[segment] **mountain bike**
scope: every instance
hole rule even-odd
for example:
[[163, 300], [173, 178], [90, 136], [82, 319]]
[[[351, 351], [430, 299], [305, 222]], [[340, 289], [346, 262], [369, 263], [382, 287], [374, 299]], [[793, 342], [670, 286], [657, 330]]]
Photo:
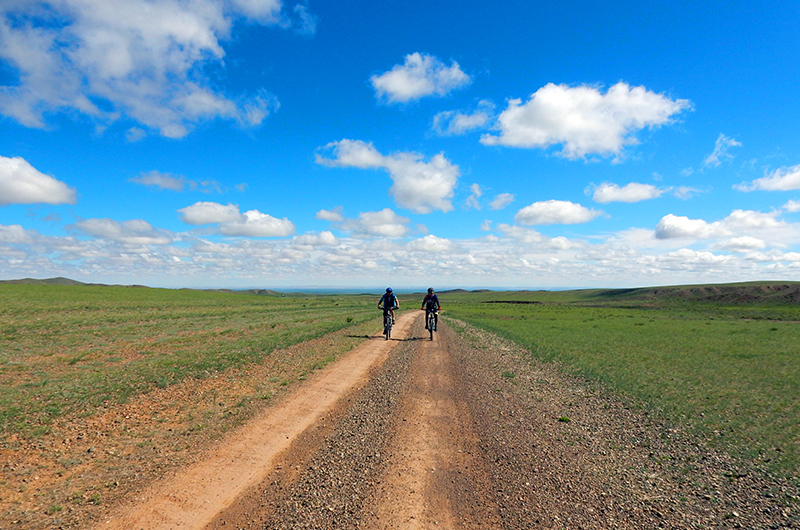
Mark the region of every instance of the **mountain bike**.
[[389, 340], [391, 336], [391, 333], [393, 325], [392, 317], [391, 312], [391, 308], [383, 308], [383, 314], [384, 330], [385, 340]]
[[429, 331], [430, 335], [430, 340], [433, 340], [433, 335], [436, 330], [438, 320], [437, 315], [438, 311], [433, 310], [431, 311], [427, 311], [426, 317], [427, 319], [427, 326], [426, 326]]

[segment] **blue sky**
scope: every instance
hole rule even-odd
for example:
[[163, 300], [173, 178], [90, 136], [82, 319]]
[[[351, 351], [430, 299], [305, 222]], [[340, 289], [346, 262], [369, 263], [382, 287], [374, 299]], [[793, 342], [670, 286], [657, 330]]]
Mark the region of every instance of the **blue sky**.
[[61, 0], [57, 1], [7, 0], [0, 5], [0, 279], [64, 276], [83, 281], [174, 287], [497, 287], [514, 288], [615, 287], [758, 280], [800, 280], [800, 4], [792, 2], [731, 3], [649, 2], [329, 2], [283, 3], [278, 0]]

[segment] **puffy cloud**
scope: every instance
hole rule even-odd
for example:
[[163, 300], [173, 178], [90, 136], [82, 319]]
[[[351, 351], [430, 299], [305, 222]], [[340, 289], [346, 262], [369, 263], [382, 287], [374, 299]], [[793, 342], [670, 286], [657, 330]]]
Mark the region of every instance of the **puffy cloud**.
[[131, 220], [120, 222], [110, 219], [89, 219], [78, 222], [73, 226], [85, 234], [96, 238], [112, 240], [125, 245], [167, 245], [173, 242], [173, 237], [165, 231], [155, 229], [149, 222], [142, 220]]
[[795, 213], [799, 211], [800, 211], [800, 201], [794, 200], [790, 200], [781, 208], [784, 210], [788, 212]]
[[342, 207], [338, 207], [331, 211], [323, 209], [316, 213], [316, 219], [323, 220], [331, 222], [340, 222], [344, 221], [343, 209]]
[[454, 60], [449, 68], [440, 59], [426, 54], [415, 53], [406, 55], [404, 65], [396, 65], [389, 71], [379, 75], [373, 75], [370, 80], [378, 98], [384, 99], [390, 103], [402, 103], [432, 95], [442, 96], [455, 89], [468, 85], [471, 81], [470, 77], [463, 72]]
[[601, 211], [589, 209], [579, 204], [573, 203], [568, 201], [548, 200], [549, 201], [537, 202], [523, 208], [515, 215], [515, 222], [525, 225], [577, 224], [588, 222], [604, 213]]
[[661, 219], [657, 225], [655, 230], [657, 239], [689, 238], [692, 239], [700, 239], [724, 236], [730, 233], [722, 227], [720, 223], [714, 223], [710, 224], [703, 220], [699, 219], [690, 219], [684, 216], [677, 216], [673, 214], [668, 214]]
[[632, 182], [622, 187], [612, 183], [603, 183], [594, 188], [592, 197], [595, 202], [604, 204], [612, 202], [620, 202], [633, 203], [656, 198], [661, 196], [667, 190], [648, 184], [644, 184]]
[[286, 218], [278, 219], [267, 214], [262, 213], [257, 210], [251, 210], [241, 214], [238, 205], [229, 204], [225, 205], [212, 202], [198, 202], [193, 205], [179, 210], [182, 220], [188, 224], [194, 225], [217, 224], [221, 234], [229, 236], [258, 237], [277, 237], [293, 235], [296, 229], [294, 224]]
[[333, 246], [339, 244], [340, 240], [330, 231], [325, 231], [318, 233], [307, 233], [293, 238], [292, 243], [297, 246], [302, 247]]
[[750, 183], [743, 183], [732, 186], [737, 190], [746, 192], [759, 190], [766, 191], [790, 191], [800, 189], [800, 165], [787, 168], [779, 168], [766, 176], [755, 180]]
[[[44, 114], [64, 110], [82, 113], [105, 125], [124, 115], [165, 136], [176, 138], [186, 135], [191, 126], [201, 121], [222, 118], [234, 120], [243, 126], [259, 125], [270, 112], [278, 108], [277, 100], [265, 91], [231, 99], [213, 87], [204, 72], [211, 66], [221, 65], [225, 54], [221, 42], [230, 38], [234, 22], [239, 19], [266, 25], [291, 26], [280, 11], [280, 0], [194, 0], [190, 3], [179, 0], [109, 2], [105, 0], [49, 2], [44, 9], [41, 2], [10, 2], [0, 9], [0, 56], [19, 72], [18, 84], [0, 91], [0, 112], [29, 127], [44, 127]], [[130, 128], [129, 140], [141, 139], [143, 129]]]
[[351, 219], [345, 220], [342, 224], [342, 229], [352, 232], [355, 237], [367, 237], [374, 236], [392, 238], [397, 238], [405, 236], [409, 231], [408, 224], [410, 223], [410, 219], [398, 215], [389, 208], [375, 212], [365, 212], [360, 214], [358, 219]]
[[742, 144], [734, 139], [726, 137], [724, 134], [720, 134], [715, 143], [715, 148], [713, 152], [704, 159], [703, 167], [711, 166], [716, 167], [720, 165], [725, 160], [729, 160], [734, 157], [727, 152], [730, 147], [741, 146]]
[[232, 204], [224, 205], [213, 202], [198, 202], [193, 205], [178, 210], [183, 221], [188, 224], [195, 225], [216, 224], [234, 222], [241, 220], [241, 214], [238, 206]]
[[749, 236], [742, 236], [728, 239], [719, 242], [714, 248], [722, 250], [729, 250], [735, 252], [746, 252], [763, 249], [768, 245], [761, 239]]
[[0, 225], [0, 243], [15, 244], [26, 244], [31, 243], [35, 240], [30, 233], [20, 225]]
[[493, 210], [499, 210], [504, 208], [514, 200], [514, 195], [509, 193], [500, 193], [490, 204], [490, 208]]
[[480, 210], [481, 209], [479, 201], [480, 197], [484, 194], [481, 188], [477, 183], [470, 185], [471, 195], [467, 199], [465, 203], [465, 208], [472, 208]]
[[182, 176], [175, 177], [168, 173], [163, 173], [156, 171], [150, 171], [133, 178], [129, 181], [146, 186], [150, 186], [173, 191], [180, 192], [187, 188], [194, 189], [197, 184], [193, 181], [187, 179]]
[[229, 236], [258, 237], [283, 237], [295, 234], [296, 229], [294, 224], [286, 218], [279, 219], [255, 210], [251, 210], [246, 212], [236, 221], [226, 222], [219, 225], [219, 230], [221, 234]]
[[466, 114], [458, 111], [444, 111], [434, 115], [433, 128], [439, 135], [461, 135], [472, 130], [482, 128], [488, 123], [491, 118], [490, 114], [493, 110], [494, 106], [491, 102], [485, 101], [481, 101], [478, 109], [470, 114]]
[[75, 190], [66, 184], [40, 172], [24, 159], [20, 157], [9, 158], [0, 156], [0, 205], [19, 204], [35, 204], [39, 203], [54, 204], [75, 204], [77, 200]]
[[566, 85], [549, 84], [541, 88], [524, 104], [520, 99], [509, 100], [507, 109], [500, 114], [497, 121], [498, 135], [485, 134], [480, 141], [486, 145], [498, 145], [529, 148], [545, 148], [562, 143], [561, 155], [572, 160], [594, 154], [605, 156], [611, 155], [620, 156], [625, 145], [638, 143], [634, 135], [638, 131], [647, 127], [651, 128], [670, 123], [674, 115], [691, 106], [687, 100], [680, 99], [674, 100], [641, 87], [633, 87], [621, 82], [613, 86], [603, 95], [598, 88], [588, 86], [570, 87]]
[[457, 245], [449, 239], [440, 238], [433, 235], [428, 235], [408, 243], [407, 248], [412, 251], [436, 254], [440, 254], [451, 253], [457, 249]]
[[453, 209], [451, 201], [460, 173], [458, 166], [451, 163], [441, 153], [426, 161], [422, 154], [410, 152], [403, 152], [390, 155], [382, 155], [372, 144], [357, 140], [344, 139], [329, 144], [324, 148], [333, 152], [333, 158], [325, 158], [317, 153], [315, 162], [328, 167], [354, 167], [364, 169], [383, 169], [389, 173], [393, 183], [389, 191], [399, 206], [423, 214], [436, 210], [446, 212]]
[[[734, 210], [730, 215], [721, 221], [709, 223], [701, 219], [689, 219], [688, 217], [669, 214], [663, 217], [656, 226], [655, 234], [658, 239], [707, 239], [728, 237], [735, 234], [743, 234], [747, 232], [774, 232], [791, 231], [791, 227], [784, 222], [777, 219], [779, 211], [767, 213], [745, 210]], [[784, 234], [783, 238], [790, 237], [798, 237]]]

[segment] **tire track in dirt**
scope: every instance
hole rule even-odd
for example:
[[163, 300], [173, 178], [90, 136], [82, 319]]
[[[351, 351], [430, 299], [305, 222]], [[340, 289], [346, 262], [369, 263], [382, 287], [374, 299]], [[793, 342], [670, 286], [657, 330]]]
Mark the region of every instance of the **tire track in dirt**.
[[[156, 530], [178, 528], [203, 528], [248, 490], [259, 484], [272, 469], [277, 455], [284, 451], [304, 432], [335, 406], [342, 396], [366, 383], [370, 370], [385, 361], [396, 342], [378, 340], [368, 341], [322, 371], [315, 374], [295, 393], [279, 405], [245, 425], [223, 441], [202, 461], [155, 484], [131, 505], [100, 524], [97, 528], [121, 530], [139, 529]], [[399, 337], [405, 336], [416, 314], [400, 315], [395, 330]]]
[[439, 528], [449, 529], [500, 528], [496, 507], [485, 500], [488, 494], [485, 480], [482, 484], [479, 479], [486, 476], [477, 457], [478, 439], [472, 428], [471, 415], [460, 395], [461, 387], [454, 378], [455, 373], [448, 343], [437, 332], [435, 341], [421, 341], [414, 354], [406, 389], [399, 406], [388, 452], [387, 470], [372, 501], [373, 507], [366, 527], [371, 530]]

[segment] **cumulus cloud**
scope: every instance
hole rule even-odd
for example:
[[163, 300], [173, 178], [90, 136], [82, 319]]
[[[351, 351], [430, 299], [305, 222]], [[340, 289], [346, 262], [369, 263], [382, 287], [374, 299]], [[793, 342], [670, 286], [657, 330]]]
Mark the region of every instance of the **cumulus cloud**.
[[472, 208], [480, 210], [481, 208], [479, 201], [480, 197], [483, 195], [483, 191], [479, 185], [476, 183], [470, 186], [471, 194], [467, 199], [465, 203], [465, 208]]
[[[105, 0], [48, 2], [46, 8], [41, 2], [12, 2], [0, 7], [0, 57], [18, 73], [17, 84], [0, 89], [0, 112], [29, 127], [45, 127], [45, 114], [61, 111], [82, 113], [104, 126], [124, 116], [167, 137], [179, 138], [186, 135], [194, 124], [218, 118], [233, 120], [243, 126], [256, 126], [278, 107], [277, 99], [266, 91], [230, 98], [211, 84], [206, 73], [210, 68], [224, 67], [222, 42], [230, 39], [234, 23], [239, 20], [288, 28], [292, 25], [281, 12], [281, 0], [196, 0], [189, 2], [178, 0], [109, 2]], [[131, 127], [128, 137], [132, 141], [140, 139], [145, 131], [139, 127]]]
[[331, 222], [340, 222], [344, 221], [343, 208], [341, 207], [337, 207], [330, 211], [323, 209], [316, 213], [316, 219], [323, 220]]
[[125, 245], [167, 245], [173, 242], [173, 237], [165, 231], [156, 229], [149, 223], [143, 220], [130, 220], [121, 222], [105, 218], [103, 219], [89, 219], [77, 222], [73, 227], [85, 234], [96, 238], [112, 240]]
[[295, 225], [286, 218], [279, 219], [255, 210], [250, 210], [243, 213], [238, 220], [220, 224], [219, 229], [220, 233], [227, 236], [258, 237], [283, 237], [293, 235], [296, 230]]
[[156, 187], [160, 189], [181, 192], [188, 188], [193, 190], [197, 186], [196, 182], [187, 179], [182, 176], [175, 177], [168, 173], [163, 173], [156, 171], [149, 171], [141, 174], [129, 180], [132, 182], [146, 186]]
[[787, 168], [779, 168], [764, 177], [755, 180], [749, 183], [743, 183], [733, 186], [736, 190], [747, 192], [759, 190], [764, 191], [790, 191], [800, 189], [800, 165]]
[[504, 208], [511, 203], [514, 199], [514, 195], [509, 193], [502, 193], [497, 195], [495, 199], [489, 205], [492, 210], [499, 210]]
[[614, 156], [618, 157], [622, 154], [624, 146], [637, 143], [635, 133], [645, 128], [652, 128], [671, 123], [674, 115], [692, 106], [688, 100], [678, 99], [674, 100], [641, 87], [633, 87], [621, 82], [613, 86], [604, 94], [597, 88], [588, 86], [572, 87], [550, 83], [536, 91], [524, 105], [521, 99], [509, 100], [507, 109], [499, 115], [496, 126], [500, 134], [486, 134], [480, 140], [486, 145], [498, 145], [527, 148], [547, 148], [553, 145], [563, 145], [560, 155], [570, 159], [584, 158], [588, 155]]
[[407, 248], [412, 251], [417, 252], [421, 252], [435, 254], [447, 254], [456, 250], [457, 246], [454, 242], [448, 239], [442, 238], [432, 235], [428, 235], [412, 241], [408, 243]]
[[622, 187], [612, 183], [603, 183], [593, 188], [592, 198], [596, 202], [604, 204], [614, 202], [620, 202], [633, 203], [660, 197], [666, 190], [652, 185], [632, 182]]
[[655, 234], [658, 239], [707, 239], [727, 237], [752, 231], [773, 231], [783, 229], [788, 226], [785, 222], [778, 220], [779, 211], [765, 213], [747, 210], [734, 210], [729, 216], [722, 220], [709, 223], [701, 219], [691, 219], [687, 217], [670, 214], [663, 217], [656, 226]]
[[742, 236], [727, 239], [719, 242], [712, 248], [723, 250], [727, 250], [735, 252], [749, 252], [755, 250], [760, 250], [766, 247], [768, 244], [761, 239], [749, 236]]
[[198, 202], [192, 205], [179, 210], [182, 220], [188, 224], [194, 225], [217, 224], [221, 234], [229, 236], [258, 237], [282, 237], [292, 235], [296, 232], [295, 225], [287, 219], [279, 219], [253, 209], [240, 214], [239, 206], [231, 204], [225, 205], [212, 202]]
[[340, 240], [330, 231], [324, 231], [319, 233], [307, 233], [293, 238], [292, 243], [297, 246], [302, 247], [307, 247], [311, 248], [321, 246], [332, 246], [340, 244]]
[[481, 101], [478, 109], [471, 113], [465, 113], [458, 111], [442, 111], [434, 116], [433, 125], [433, 129], [439, 134], [444, 136], [455, 135], [461, 135], [475, 129], [483, 128], [490, 120], [494, 105], [488, 101]]
[[429, 213], [435, 209], [445, 212], [453, 210], [451, 199], [460, 174], [458, 166], [451, 163], [440, 153], [426, 161], [424, 156], [418, 153], [404, 152], [383, 156], [372, 144], [357, 140], [344, 139], [340, 141], [328, 144], [324, 149], [332, 152], [332, 158], [326, 158], [319, 154], [316, 155], [316, 162], [327, 167], [354, 167], [362, 169], [382, 169], [388, 172], [394, 182], [389, 191], [399, 206], [421, 214]]
[[537, 202], [523, 208], [517, 212], [514, 219], [516, 223], [524, 225], [578, 224], [588, 222], [603, 214], [603, 211], [593, 210], [585, 207], [581, 205], [567, 201], [551, 200], [546, 201]]
[[341, 224], [342, 229], [352, 232], [353, 236], [359, 238], [374, 236], [390, 238], [397, 238], [405, 236], [409, 233], [409, 224], [411, 220], [398, 215], [389, 208], [375, 212], [366, 212], [359, 214], [358, 219], [347, 219]]
[[414, 53], [406, 56], [404, 64], [394, 66], [390, 71], [380, 74], [373, 75], [370, 79], [377, 97], [391, 103], [403, 103], [431, 95], [442, 96], [455, 89], [468, 85], [471, 81], [470, 77], [461, 70], [457, 62], [453, 61], [449, 67], [436, 57], [426, 54]]
[[734, 156], [728, 153], [729, 148], [743, 145], [741, 143], [732, 138], [728, 138], [724, 134], [720, 134], [715, 143], [715, 148], [713, 152], [704, 159], [703, 167], [717, 167], [724, 161], [732, 159]]
[[21, 157], [15, 157], [9, 158], [0, 156], [0, 205], [19, 204], [75, 204], [77, 200], [75, 190], [64, 183], [35, 169], [31, 164]]

